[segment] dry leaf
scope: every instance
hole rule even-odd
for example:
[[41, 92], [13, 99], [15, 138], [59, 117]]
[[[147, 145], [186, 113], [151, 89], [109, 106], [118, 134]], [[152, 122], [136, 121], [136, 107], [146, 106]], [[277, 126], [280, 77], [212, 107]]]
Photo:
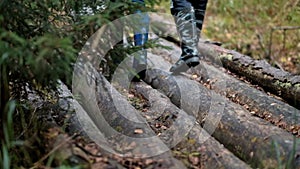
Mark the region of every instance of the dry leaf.
[[141, 129], [135, 129], [134, 132], [136, 134], [142, 134], [143, 132], [143, 130]]

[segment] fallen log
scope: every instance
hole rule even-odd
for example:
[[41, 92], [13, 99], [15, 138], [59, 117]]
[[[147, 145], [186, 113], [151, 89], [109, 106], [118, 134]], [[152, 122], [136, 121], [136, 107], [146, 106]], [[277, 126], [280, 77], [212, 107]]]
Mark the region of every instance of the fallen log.
[[[247, 108], [251, 113], [263, 118], [280, 127], [296, 135], [300, 136], [300, 111], [286, 103], [271, 96], [270, 96], [246, 83], [243, 82], [223, 72], [219, 69], [215, 67], [210, 65], [203, 61], [199, 66], [188, 72], [199, 75], [201, 79], [193, 79], [200, 81], [200, 80], [205, 82], [209, 88], [224, 96], [228, 97], [231, 101], [237, 102]], [[172, 47], [171, 51], [161, 49], [157, 50], [152, 50], [152, 54], [153, 53], [157, 55], [162, 56], [163, 59], [156, 58], [151, 60], [159, 60], [155, 64], [157, 65], [163, 62], [169, 62], [174, 63], [177, 61], [178, 53], [180, 53], [180, 48], [172, 43], [162, 39], [161, 44]], [[171, 66], [169, 63], [165, 63], [165, 66], [160, 66], [161, 69], [166, 70]], [[186, 75], [192, 78], [194, 78], [190, 75]]]
[[246, 77], [255, 83], [258, 84], [266, 90], [271, 92], [281, 97], [291, 104], [297, 108], [300, 108], [300, 75], [294, 75], [288, 72], [273, 67], [268, 63], [264, 60], [255, 60], [248, 56], [243, 55], [235, 51], [225, 49], [216, 45], [200, 43], [198, 47], [203, 55], [210, 59], [214, 61], [220, 59], [224, 67], [228, 69], [233, 72]]
[[[266, 90], [277, 95], [281, 97], [297, 108], [300, 108], [300, 75], [294, 75], [285, 71], [273, 67], [268, 63], [264, 60], [255, 60], [248, 56], [242, 54], [235, 51], [226, 49], [217, 45], [212, 44], [205, 41], [201, 40], [198, 45], [199, 50], [201, 54], [205, 56], [205, 58], [220, 66], [223, 66], [233, 72], [246, 77]], [[152, 28], [153, 32], [159, 36], [167, 39], [171, 39], [178, 44], [179, 39], [176, 33], [176, 28], [172, 22], [172, 17], [165, 15], [162, 16], [153, 14], [152, 16], [153, 20]], [[160, 24], [165, 23], [167, 24]]]
[[[296, 135], [299, 137], [300, 135], [300, 111], [297, 109], [273, 97], [269, 96], [245, 83], [242, 82], [234, 78], [214, 67], [205, 63], [202, 63], [201, 67], [205, 69], [205, 71], [196, 71], [203, 79], [207, 79], [210, 83], [208, 84], [211, 89], [217, 92], [222, 95], [227, 97], [231, 100], [240, 104], [247, 108], [247, 110], [256, 115]], [[222, 80], [227, 86], [218, 85]]]
[[190, 80], [183, 76], [173, 76], [168, 73], [158, 69], [148, 69], [145, 81], [154, 88], [158, 89], [171, 99], [173, 103], [191, 115], [194, 115], [198, 121], [208, 133], [213, 133], [213, 136], [227, 148], [244, 161], [251, 164], [252, 167], [271, 168], [276, 168], [279, 164], [283, 163], [287, 164], [290, 159], [294, 167], [300, 167], [300, 158], [297, 156], [300, 155], [300, 148], [295, 148], [294, 144], [300, 140], [294, 138], [291, 134], [259, 118], [253, 116], [242, 107], [227, 100], [213, 92], [208, 90], [203, 86], [194, 81]]
[[[105, 139], [105, 133], [101, 132], [104, 130], [97, 128], [97, 123], [92, 120], [90, 116], [81, 105], [76, 98], [70, 91], [67, 86], [60, 82], [58, 88], [58, 93], [59, 99], [57, 105], [55, 105], [56, 110], [50, 114], [39, 114], [39, 119], [43, 125], [54, 127], [62, 127], [54, 120], [59, 117], [53, 117], [56, 116], [60, 116], [59, 119], [64, 121], [63, 125], [68, 127], [67, 133], [73, 136], [80, 136], [89, 142], [94, 142], [100, 146], [101, 158], [108, 158], [108, 166], [116, 168], [122, 167], [123, 164], [118, 161], [121, 159], [131, 161], [137, 161], [137, 166], [142, 165], [153, 168], [160, 167], [166, 168], [181, 169], [186, 168], [180, 161], [175, 158], [170, 150], [164, 152], [160, 151], [159, 154], [155, 153], [155, 156], [143, 157], [139, 154], [128, 155], [123, 155], [119, 153], [114, 153], [114, 150], [110, 150], [110, 147], [115, 147], [109, 144]], [[61, 137], [57, 137], [57, 141], [63, 145], [69, 145], [61, 147], [54, 152], [58, 154], [61, 153], [58, 160], [69, 159], [67, 158], [78, 160], [75, 164], [82, 165], [83, 161], [79, 159], [84, 157], [85, 162], [89, 165], [94, 165], [89, 163], [87, 156], [93, 154], [87, 154], [91, 152], [84, 152], [76, 146], [70, 146], [65, 139], [70, 139], [73, 137], [67, 138]], [[38, 94], [33, 91], [29, 91], [28, 99], [28, 103], [35, 108], [42, 109], [45, 103], [48, 107], [47, 101], [42, 99]], [[135, 149], [139, 148], [124, 142], [122, 142], [126, 145], [122, 145], [123, 147], [127, 146], [127, 148]], [[146, 132], [147, 128], [138, 128]], [[34, 165], [40, 165], [41, 160]], [[153, 147], [154, 151], [156, 147], [160, 147], [160, 145]], [[142, 152], [139, 150], [135, 150], [135, 152]], [[145, 144], [147, 143], [145, 140]]]
[[74, 108], [79, 124], [90, 138], [108, 153], [118, 156], [121, 158], [129, 158], [152, 159], [152, 161], [156, 161], [156, 164], [151, 165], [152, 167], [161, 166], [168, 168], [185, 168], [183, 164], [172, 156], [170, 150], [155, 134], [144, 119], [127, 101], [102, 75], [95, 70], [88, 68], [89, 64], [84, 64], [80, 65], [76, 65], [73, 84], [73, 95], [69, 95], [77, 100], [72, 99]]
[[[182, 147], [176, 145], [173, 149], [177, 150], [180, 149], [188, 149], [190, 154], [196, 154], [200, 153], [201, 154], [194, 158], [200, 158], [199, 163], [193, 164], [197, 167], [205, 169], [217, 168], [240, 169], [245, 169], [250, 167], [234, 155], [229, 151], [221, 144], [208, 134], [198, 123], [194, 123], [194, 126], [186, 133], [181, 133], [187, 136], [183, 138], [178, 145], [182, 145]], [[167, 132], [160, 135], [168, 135], [165, 138], [167, 142], [174, 141], [172, 136], [172, 138], [168, 137], [171, 135], [165, 133], [175, 133], [184, 125], [191, 125], [189, 124], [184, 124], [184, 122], [189, 122], [183, 118], [189, 118], [189, 115], [171, 103], [171, 101], [164, 95], [158, 91], [150, 87], [144, 83], [138, 83], [133, 86], [137, 95], [141, 95], [146, 98], [149, 103], [150, 107], [147, 113], [150, 116], [152, 121], [157, 122], [160, 117], [168, 117], [168, 124], [170, 127], [165, 131]], [[167, 118], [163, 118], [165, 122]], [[189, 149], [186, 147], [190, 147]], [[159, 115], [156, 114], [159, 113]]]

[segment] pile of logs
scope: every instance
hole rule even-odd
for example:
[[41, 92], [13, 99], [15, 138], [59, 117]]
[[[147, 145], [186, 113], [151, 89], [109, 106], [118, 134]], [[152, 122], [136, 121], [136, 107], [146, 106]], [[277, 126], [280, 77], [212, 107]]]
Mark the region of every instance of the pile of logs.
[[[135, 97], [141, 96], [148, 105], [146, 110], [149, 115], [145, 116], [145, 112], [135, 109], [127, 99], [129, 91], [126, 85], [122, 87], [122, 83], [109, 83], [102, 74], [95, 70], [88, 64], [84, 64], [75, 68], [75, 76], [85, 78], [75, 78], [73, 89], [74, 95], [79, 98], [80, 104], [75, 99], [71, 102], [80, 122], [81, 127], [92, 140], [103, 147], [106, 151], [123, 157], [144, 158], [155, 160], [164, 159], [159, 163], [167, 168], [187, 168], [188, 166], [173, 154], [177, 151], [197, 152], [200, 161], [191, 160], [194, 166], [201, 168], [276, 168], [280, 167], [293, 168], [300, 168], [300, 149], [299, 145], [300, 125], [300, 110], [298, 110], [300, 103], [300, 77], [275, 68], [264, 61], [258, 61], [234, 51], [228, 50], [216, 45], [204, 42], [199, 43], [200, 50], [206, 59], [198, 66], [187, 72], [176, 76], [167, 71], [177, 58], [181, 48], [171, 42], [161, 39], [160, 44], [167, 46], [172, 46], [172, 50], [160, 49], [149, 49], [148, 53], [149, 65], [144, 82], [131, 83], [130, 87], [134, 92]], [[164, 132], [158, 133], [153, 130], [152, 123], [160, 123], [162, 118], [169, 122]], [[253, 83], [248, 83], [229, 74], [228, 70], [238, 73], [239, 77], [245, 77]], [[157, 27], [158, 34], [165, 34], [170, 30], [166, 28]], [[182, 151], [184, 146], [189, 147]]]

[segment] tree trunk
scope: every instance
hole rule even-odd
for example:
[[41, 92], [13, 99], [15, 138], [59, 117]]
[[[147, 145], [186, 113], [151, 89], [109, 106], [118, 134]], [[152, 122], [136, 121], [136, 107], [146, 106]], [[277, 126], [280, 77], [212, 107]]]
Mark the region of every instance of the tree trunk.
[[[167, 122], [172, 124], [166, 131], [167, 132], [160, 135], [166, 135], [169, 137], [165, 137], [166, 141], [175, 143], [179, 141], [181, 142], [175, 146], [174, 150], [183, 149], [188, 149], [190, 154], [195, 153], [200, 153], [201, 163], [196, 165], [202, 168], [210, 169], [213, 168], [226, 168], [245, 169], [250, 167], [243, 162], [224, 147], [204, 130], [202, 128], [198, 123], [194, 123], [191, 129], [185, 133], [180, 133], [179, 131], [186, 126], [192, 125], [187, 119], [191, 118], [187, 113], [181, 110], [170, 102], [170, 101], [167, 97], [156, 90], [143, 83], [137, 83], [134, 88], [137, 94], [140, 94], [146, 98], [150, 105], [150, 112], [147, 112], [151, 118], [149, 121], [154, 121], [154, 123], [159, 123], [158, 119], [161, 117], [169, 117]], [[177, 135], [170, 137], [170, 134], [165, 133], [179, 133], [183, 136], [186, 136], [180, 140], [176, 140], [176, 138], [182, 138]], [[156, 114], [159, 113], [159, 115]]]
[[[203, 61], [200, 65], [188, 72], [199, 75], [199, 79], [194, 77], [195, 80], [201, 81], [200, 80], [204, 81], [209, 88], [237, 103], [243, 105], [249, 111], [253, 114], [263, 118], [280, 127], [296, 135], [300, 136], [300, 111], [286, 103], [271, 96], [270, 96], [248, 84], [240, 81], [226, 73], [222, 72], [222, 70], [210, 65]], [[165, 40], [161, 40], [161, 45], [169, 46], [173, 48], [171, 51], [159, 49], [160, 50], [152, 50], [152, 53], [161, 56], [171, 56], [167, 58], [161, 57], [151, 56], [156, 58], [152, 59], [156, 65], [164, 63], [166, 65], [160, 67], [161, 69], [166, 70], [171, 66], [168, 62], [175, 63], [178, 58], [180, 52], [180, 48], [172, 43]], [[193, 78], [191, 75], [187, 75], [188, 77]]]
[[264, 60], [255, 60], [248, 56], [243, 55], [235, 51], [228, 50], [218, 46], [210, 44], [199, 43], [199, 47], [202, 54], [207, 57], [212, 61], [221, 60], [223, 66], [232, 71], [238, 74], [246, 77], [266, 90], [271, 92], [281, 97], [287, 101], [292, 105], [300, 109], [300, 76], [292, 74], [282, 70], [273, 67], [268, 63]]
[[79, 66], [75, 68], [73, 93], [81, 103], [75, 105], [76, 115], [79, 120], [82, 127], [89, 137], [109, 153], [123, 157], [142, 158], [148, 158], [158, 161], [157, 165], [161, 165], [168, 168], [184, 168], [184, 166], [177, 160], [173, 157], [169, 150], [171, 150], [156, 135], [148, 125], [144, 118], [140, 116], [136, 109], [131, 106], [126, 99], [119, 93], [116, 90], [103, 76], [94, 70]]
[[[104, 137], [105, 133], [102, 133], [103, 129], [99, 129], [96, 125], [97, 122], [94, 122], [89, 116], [89, 115], [74, 98], [74, 97], [64, 84], [60, 85], [60, 96], [64, 97], [63, 101], [60, 102], [64, 104], [59, 105], [66, 109], [65, 105], [68, 105], [68, 112], [76, 112], [75, 117], [74, 117], [70, 120], [69, 121], [72, 128], [71, 130], [80, 133], [88, 139], [92, 139], [92, 141], [94, 141], [103, 148], [104, 151], [102, 153], [109, 155], [112, 153], [109, 149], [107, 142], [101, 142], [105, 139]], [[156, 167], [152, 165], [160, 165], [169, 168], [177, 169], [185, 168], [185, 166], [179, 161], [173, 157], [171, 151], [167, 151], [163, 153], [153, 157], [147, 157], [144, 159], [150, 159], [157, 162], [157, 164], [150, 165], [153, 167]], [[111, 110], [108, 109], [104, 111], [111, 114]], [[97, 140], [94, 139], [98, 136], [95, 135], [102, 135]], [[144, 131], [147, 130], [144, 128], [138, 128]], [[122, 145], [123, 146], [127, 146], [127, 148], [133, 145], [126, 145]], [[133, 154], [133, 156], [127, 156], [128, 158], [132, 157], [136, 154]], [[119, 140], [120, 145], [123, 141]], [[123, 124], [126, 125], [130, 126], [130, 124]], [[110, 101], [108, 104], [112, 104]], [[117, 153], [113, 155], [118, 155], [118, 153]], [[131, 122], [127, 122], [125, 123], [129, 123]], [[113, 139], [114, 141], [114, 138], [110, 138]], [[126, 142], [123, 142], [124, 143], [126, 144]], [[134, 147], [130, 147], [133, 148], [134, 150]], [[102, 147], [107, 147], [105, 148]]]
[[[238, 80], [232, 77], [227, 74], [222, 72], [218, 69], [203, 62], [201, 66], [204, 68], [204, 71], [198, 71], [200, 76], [205, 79], [210, 79], [209, 87], [220, 94], [227, 97], [231, 100], [240, 104], [247, 108], [251, 113], [263, 118], [280, 127], [296, 135], [300, 136], [300, 111], [297, 109], [289, 105], [254, 88], [249, 85]], [[219, 84], [223, 82], [225, 86]]]
[[215, 92], [207, 90], [205, 87], [194, 81], [190, 80], [183, 76], [174, 76], [159, 69], [148, 69], [145, 81], [153, 87], [158, 89], [168, 96], [174, 104], [180, 107], [188, 113], [195, 116], [199, 122], [208, 133], [213, 133], [213, 136], [223, 144], [231, 151], [253, 167], [270, 168], [276, 168], [280, 163], [277, 158], [282, 159], [282, 162], [286, 162], [291, 158], [294, 166], [300, 167], [300, 159], [295, 157], [293, 153], [300, 154], [300, 148], [295, 149], [293, 144], [295, 140], [293, 136], [285, 131], [259, 118], [253, 116], [239, 105], [233, 103], [216, 94]]

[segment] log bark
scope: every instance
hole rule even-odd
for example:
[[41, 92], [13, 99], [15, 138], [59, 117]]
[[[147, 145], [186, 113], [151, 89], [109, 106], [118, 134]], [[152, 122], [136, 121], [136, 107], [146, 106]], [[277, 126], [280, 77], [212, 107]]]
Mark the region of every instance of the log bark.
[[[248, 84], [242, 82], [234, 78], [214, 67], [203, 62], [202, 62], [201, 66], [205, 71], [196, 71], [202, 78], [210, 81], [209, 86], [211, 89], [222, 95], [227, 97], [231, 100], [240, 104], [247, 108], [247, 110], [256, 115], [296, 135], [299, 137], [300, 133], [300, 111], [293, 107], [258, 90]], [[220, 85], [220, 83], [224, 83], [224, 85]]]
[[[263, 118], [280, 127], [298, 136], [300, 135], [300, 111], [286, 103], [278, 99], [268, 95], [252, 86], [237, 79], [224, 72], [224, 69], [215, 67], [203, 61], [200, 65], [193, 69], [189, 70], [187, 76], [192, 79], [199, 81], [204, 81], [209, 88], [237, 103], [242, 105], [248, 109], [251, 113]], [[161, 40], [161, 45], [172, 47], [172, 50], [156, 49], [152, 50], [151, 52], [162, 57], [151, 56], [155, 57], [154, 61], [156, 65], [164, 63], [166, 65], [162, 66], [159, 66], [161, 69], [166, 70], [171, 66], [168, 62], [175, 63], [177, 60], [180, 52], [180, 48], [176, 45], [172, 43], [165, 40]], [[199, 78], [193, 78], [192, 74], [198, 74]]]
[[168, 168], [185, 168], [183, 164], [174, 158], [169, 150], [170, 150], [155, 134], [144, 119], [128, 102], [102, 75], [95, 70], [89, 68], [88, 64], [82, 64], [75, 68], [75, 72], [73, 82], [73, 93], [80, 104], [77, 104], [75, 108], [77, 117], [82, 128], [92, 140], [103, 148], [106, 152], [122, 157], [151, 159], [157, 161], [157, 165], [161, 165]]
[[[280, 127], [298, 136], [300, 135], [300, 111], [286, 103], [278, 99], [268, 95], [252, 86], [237, 79], [224, 72], [221, 68], [217, 68], [203, 61], [200, 65], [190, 71], [186, 74], [189, 78], [193, 78], [191, 74], [198, 74], [200, 78], [195, 78], [193, 79], [200, 81], [200, 80], [205, 82], [209, 88], [237, 103], [242, 105], [248, 109], [251, 113], [263, 118]], [[152, 50], [152, 53], [157, 55], [162, 56], [163, 60], [159, 57], [151, 60], [159, 60], [154, 64], [161, 64], [165, 61], [165, 66], [160, 66], [161, 69], [166, 70], [171, 66], [168, 62], [175, 63], [180, 52], [180, 48], [172, 43], [162, 39], [161, 44], [172, 47], [171, 51], [161, 49], [157, 50]]]
[[202, 54], [214, 62], [217, 60], [221, 60], [223, 66], [233, 72], [246, 77], [266, 90], [277, 95], [281, 97], [291, 104], [297, 108], [300, 108], [300, 75], [294, 75], [288, 72], [273, 67], [268, 63], [264, 60], [255, 60], [252, 58], [231, 50], [225, 49], [216, 45], [200, 43], [199, 48]]
[[[62, 127], [54, 120], [59, 117], [52, 117], [55, 116], [61, 116], [60, 119], [66, 122], [62, 125], [67, 125], [68, 133], [74, 136], [78, 136], [79, 135], [89, 142], [94, 142], [100, 146], [101, 154], [103, 154], [103, 158], [107, 157], [108, 159], [109, 167], [121, 167], [122, 169], [122, 164], [115, 160], [117, 159], [124, 158], [124, 162], [127, 158], [130, 161], [141, 161], [141, 164], [145, 163], [148, 167], [155, 168], [159, 167], [177, 169], [182, 169], [186, 168], [182, 162], [173, 157], [172, 151], [167, 151], [159, 153], [155, 156], [143, 157], [139, 154], [127, 155], [123, 156], [118, 153], [113, 153], [108, 147], [115, 147], [111, 145], [104, 141], [106, 133], [102, 132], [106, 130], [97, 128], [97, 122], [94, 122], [89, 115], [82, 106], [81, 104], [71, 92], [66, 85], [60, 82], [58, 88], [58, 93], [59, 97], [58, 104], [55, 111], [60, 111], [55, 113], [47, 114], [38, 114], [42, 117], [38, 117], [41, 122], [46, 127]], [[33, 91], [28, 91], [28, 102], [32, 107], [40, 109], [46, 102], [46, 106], [49, 106], [48, 101], [43, 100], [38, 94]], [[85, 152], [81, 152], [77, 154], [79, 150], [71, 146], [67, 146], [56, 151], [59, 152], [68, 151], [63, 156], [67, 158], [71, 156], [75, 158], [73, 159], [86, 157]], [[133, 150], [139, 148], [132, 145], [128, 146], [129, 143], [123, 140], [125, 145], [121, 145], [121, 148], [125, 147], [133, 149], [130, 151], [141, 152], [140, 150]], [[152, 151], [157, 151], [156, 147], [163, 149], [163, 145], [159, 145], [155, 147], [154, 146]], [[153, 131], [149, 128], [138, 128], [144, 131], [149, 130]], [[147, 165], [147, 160], [152, 162]], [[110, 113], [110, 110], [106, 110], [106, 112]], [[98, 119], [103, 117], [95, 117]], [[148, 142], [145, 142], [144, 146], [148, 146], [145, 144]], [[115, 138], [109, 138], [114, 140]], [[130, 104], [126, 102], [125, 104]], [[129, 126], [131, 125], [123, 124]], [[121, 138], [116, 138], [117, 139], [122, 139]]]
[[[180, 133], [185, 136], [180, 142], [178, 145], [183, 145], [183, 147], [175, 146], [174, 149], [177, 150], [177, 149], [190, 147], [192, 148], [188, 149], [191, 154], [196, 152], [200, 154], [201, 163], [196, 165], [203, 169], [220, 168], [226, 168], [245, 169], [250, 167], [234, 155], [229, 151], [221, 144], [208, 134], [198, 123], [194, 123], [192, 128], [186, 133]], [[167, 130], [168, 133], [174, 133], [178, 132], [183, 125], [192, 125], [187, 123], [190, 120], [185, 120], [185, 118], [190, 118], [188, 114], [177, 107], [164, 95], [158, 91], [150, 87], [144, 83], [139, 83], [134, 86], [137, 95], [141, 95], [146, 98], [150, 105], [149, 112], [146, 113], [153, 117], [150, 121], [157, 122], [158, 117], [173, 117], [168, 119], [168, 123], [171, 123], [171, 126]], [[166, 141], [170, 142], [178, 142], [172, 139], [177, 137], [172, 137], [168, 134], [162, 133], [162, 135], [168, 135], [168, 137], [165, 137]], [[173, 115], [175, 116], [170, 116], [170, 114]]]
[[[191, 115], [194, 115], [198, 121], [208, 133], [212, 133], [215, 138], [223, 144], [231, 151], [246, 162], [251, 164], [252, 167], [275, 168], [279, 165], [278, 156], [284, 163], [291, 157], [294, 167], [300, 167], [300, 159], [293, 155], [300, 154], [300, 148], [295, 149], [293, 146], [294, 138], [291, 134], [259, 118], [253, 116], [239, 105], [233, 103], [221, 97], [214, 92], [208, 90], [203, 86], [183, 76], [173, 76], [159, 69], [148, 69], [145, 81], [153, 87], [161, 91], [170, 98], [173, 103]], [[219, 117], [221, 121], [217, 121]]]
[[[219, 143], [214, 139], [207, 134], [199, 125], [192, 127], [189, 133], [188, 137], [196, 140], [201, 143], [201, 142], [205, 143], [201, 144], [198, 143], [199, 147], [203, 145], [199, 153], [203, 154], [203, 158], [201, 163], [201, 167], [206, 168], [244, 168], [251, 168], [236, 157], [226, 149]], [[188, 120], [184, 120], [184, 117], [188, 117], [187, 113], [182, 115], [178, 115], [180, 118], [175, 125], [175, 129], [171, 130], [171, 133], [177, 134], [171, 140], [167, 139], [163, 140], [171, 144], [177, 143], [176, 136], [179, 133], [175, 133], [192, 124], [185, 122], [191, 122]], [[180, 112], [180, 110], [169, 102], [168, 103], [164, 102], [163, 96], [160, 93], [160, 96], [157, 96], [159, 99], [153, 107], [166, 105], [166, 104], [170, 105], [165, 110], [172, 112]], [[155, 159], [164, 159], [169, 160], [170, 156], [169, 152], [154, 158]], [[113, 114], [116, 110], [111, 108], [112, 107], [103, 109], [105, 112]], [[75, 106], [77, 110], [84, 111], [81, 107], [79, 103], [75, 101]], [[64, 88], [63, 92], [67, 92], [66, 94], [62, 95], [62, 97], [69, 97], [73, 95], [68, 94], [65, 87]], [[143, 90], [144, 93], [148, 90], [143, 87], [139, 86], [139, 91]], [[104, 105], [111, 105], [113, 101], [105, 101]], [[178, 168], [184, 167], [175, 163], [167, 165], [174, 165]], [[128, 126], [132, 129], [127, 131], [130, 132], [137, 127]], [[86, 114], [85, 118], [89, 116], [89, 114], [85, 112], [81, 112]], [[101, 90], [100, 95], [104, 95], [103, 90]], [[208, 141], [202, 141], [204, 138], [208, 138]], [[164, 139], [163, 137], [167, 135], [161, 135], [160, 138]], [[203, 133], [202, 137], [199, 136], [199, 133]], [[107, 98], [106, 94], [102, 99]], [[89, 121], [87, 118], [83, 121]], [[173, 162], [176, 159], [172, 159]], [[164, 137], [169, 138], [170, 136]], [[85, 90], [81, 92], [86, 92]], [[79, 85], [82, 87], [82, 84]], [[155, 94], [158, 95], [158, 93]], [[122, 98], [122, 96], [119, 97]], [[112, 116], [108, 117], [109, 118]], [[185, 133], [180, 133], [183, 134]]]

